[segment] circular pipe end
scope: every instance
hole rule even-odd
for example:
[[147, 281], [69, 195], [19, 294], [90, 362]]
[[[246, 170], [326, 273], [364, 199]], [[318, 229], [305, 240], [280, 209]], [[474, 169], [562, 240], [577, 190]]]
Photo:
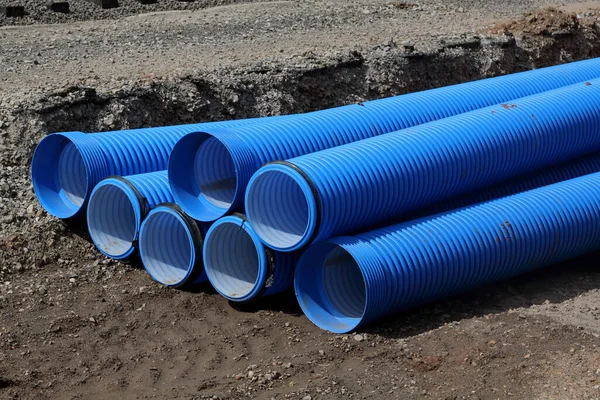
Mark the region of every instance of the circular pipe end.
[[201, 258], [202, 236], [196, 223], [184, 214], [175, 204], [164, 204], [156, 207], [150, 212], [143, 222], [140, 230], [139, 241], [140, 256], [145, 269], [155, 281], [168, 286], [177, 287], [199, 283], [206, 280]]
[[109, 178], [100, 182], [93, 190], [87, 207], [87, 218], [88, 230], [93, 241], [100, 252], [114, 259], [125, 259], [131, 256], [135, 250], [134, 244], [138, 237], [143, 214], [143, 206], [142, 201], [124, 179]]
[[84, 211], [87, 200], [96, 183], [106, 176], [106, 167], [103, 155], [96, 142], [83, 133], [79, 132], [54, 133], [43, 138], [38, 145], [33, 155], [31, 168], [33, 187], [39, 202], [47, 212], [59, 218], [65, 219], [80, 216]]
[[246, 220], [239, 216], [235, 215], [219, 219], [211, 227], [206, 235], [203, 253], [205, 270], [208, 278], [214, 288], [224, 297], [231, 301], [238, 302], [245, 302], [250, 301], [260, 296], [265, 288], [266, 282], [270, 274], [269, 267], [270, 261], [265, 248], [260, 239]]
[[299, 260], [296, 268], [294, 285], [297, 299], [306, 316], [316, 325], [321, 328], [336, 333], [347, 333], [356, 329], [364, 322], [364, 318], [367, 307], [367, 286], [360, 265], [350, 253], [340, 245], [330, 242], [321, 242], [310, 247]]
[[311, 186], [300, 172], [290, 164], [272, 163], [261, 168], [251, 179], [246, 192], [246, 212], [254, 230], [266, 245], [278, 251], [288, 252], [300, 249], [311, 241], [317, 225], [318, 210], [315, 195]]
[[210, 133], [200, 132], [193, 132], [182, 137], [175, 145], [170, 156], [168, 168], [169, 181], [175, 200], [188, 215], [199, 221], [212, 222], [227, 214], [234, 204], [238, 190], [236, 169], [233, 156], [224, 143], [216, 136]]

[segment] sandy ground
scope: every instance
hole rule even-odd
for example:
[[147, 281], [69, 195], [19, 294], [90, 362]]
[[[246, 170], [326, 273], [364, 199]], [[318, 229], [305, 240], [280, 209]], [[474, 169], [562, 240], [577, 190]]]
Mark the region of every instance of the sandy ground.
[[[59, 130], [100, 130], [181, 122], [203, 117], [213, 119], [305, 110], [578, 58], [599, 55], [594, 16], [600, 3], [574, 3], [557, 5], [574, 14], [564, 15], [554, 9], [532, 20], [530, 12], [553, 3], [546, 1], [424, 1], [406, 7], [398, 2], [372, 0], [330, 1], [284, 1], [138, 14], [130, 10], [121, 15], [95, 14], [88, 20], [47, 25], [8, 25], [0, 28], [0, 253], [4, 262], [0, 264], [0, 399], [247, 399], [505, 399], [600, 399], [600, 274], [598, 253], [398, 315], [356, 334], [335, 335], [319, 330], [303, 317], [291, 293], [239, 309], [203, 286], [193, 293], [168, 289], [151, 281], [135, 260], [129, 264], [112, 262], [96, 253], [81, 225], [64, 223], [46, 215], [35, 201], [27, 173], [32, 149], [42, 135]], [[516, 35], [490, 39], [485, 34], [516, 30]], [[441, 78], [443, 67], [454, 67]]]

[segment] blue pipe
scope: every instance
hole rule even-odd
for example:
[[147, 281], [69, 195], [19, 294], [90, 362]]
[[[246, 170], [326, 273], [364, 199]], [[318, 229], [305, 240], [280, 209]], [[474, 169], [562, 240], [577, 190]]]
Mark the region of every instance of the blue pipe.
[[268, 162], [287, 159], [436, 120], [533, 94], [600, 77], [600, 58], [586, 61], [568, 64], [395, 97], [305, 114], [293, 119], [262, 126], [200, 131], [191, 133], [182, 138], [176, 145], [168, 168], [170, 184], [176, 201], [184, 211], [197, 220], [213, 221], [232, 211], [242, 211], [245, 191], [250, 178], [261, 166]]
[[600, 172], [515, 195], [418, 220], [350, 237], [340, 237], [316, 244], [310, 247], [299, 260], [295, 274], [295, 290], [300, 306], [311, 321], [323, 329], [338, 333], [349, 332], [388, 315], [429, 302], [600, 249]]
[[217, 292], [229, 300], [236, 302], [248, 302], [263, 296], [267, 296], [287, 290], [292, 287], [295, 266], [300, 254], [296, 253], [283, 253], [270, 250], [263, 244], [243, 214], [235, 214], [218, 219], [208, 231], [204, 240], [203, 254], [204, 266], [208, 279]]
[[165, 285], [178, 288], [193, 286], [207, 281], [202, 259], [202, 247], [209, 224], [198, 223], [185, 214], [178, 205], [171, 203], [163, 203], [150, 211], [141, 226], [138, 245], [141, 259], [145, 269], [154, 280]]
[[293, 251], [313, 242], [324, 240], [338, 235], [360, 231], [432, 203], [494, 184], [518, 175], [557, 164], [600, 149], [600, 80], [595, 80], [516, 100], [510, 103], [489, 107], [442, 120], [265, 166], [253, 177], [247, 190], [246, 211], [255, 231], [268, 246], [280, 251]]
[[87, 220], [88, 230], [95, 245], [102, 253], [109, 257], [122, 260], [130, 257], [135, 251], [141, 224], [148, 212], [158, 204], [174, 201], [168, 183], [168, 175], [166, 171], [159, 171], [150, 173], [120, 177], [115, 176], [102, 180], [92, 191], [87, 209]]
[[402, 221], [397, 221], [398, 223], [464, 207], [538, 188], [593, 173], [600, 172], [600, 153], [595, 153], [578, 158], [559, 165], [537, 171], [528, 175], [520, 176], [504, 182], [469, 193], [436, 203], [430, 206], [412, 212], [402, 217]]
[[251, 119], [151, 128], [106, 132], [87, 135], [81, 132], [66, 132], [50, 134], [42, 139], [35, 150], [32, 161], [32, 182], [38, 200], [45, 210], [54, 216], [65, 219], [82, 216], [91, 192], [97, 183], [108, 176], [124, 176], [166, 170], [168, 158], [173, 147], [179, 138], [190, 132], [221, 127], [236, 127], [251, 124], [268, 122], [283, 117], [268, 117]]
[[[260, 296], [264, 296], [284, 291], [292, 287], [293, 281], [293, 274], [300, 252], [284, 253], [272, 250], [264, 245], [244, 215], [238, 214], [219, 219], [210, 228], [204, 240], [204, 267], [210, 282], [218, 292], [229, 300], [239, 302], [254, 300]], [[416, 213], [411, 213], [412, 217], [429, 215], [510, 195], [600, 171], [600, 152], [525, 176], [521, 176], [513, 180], [469, 194], [438, 203]]]

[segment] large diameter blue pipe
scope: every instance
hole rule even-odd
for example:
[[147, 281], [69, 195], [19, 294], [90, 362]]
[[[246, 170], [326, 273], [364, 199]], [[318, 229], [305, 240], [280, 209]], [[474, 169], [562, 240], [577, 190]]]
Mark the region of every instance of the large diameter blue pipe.
[[403, 216], [402, 221], [424, 217], [492, 200], [560, 182], [582, 176], [600, 172], [600, 153], [595, 153], [574, 159], [562, 164], [547, 168], [494, 185], [472, 192], [446, 200], [434, 204]]
[[429, 302], [600, 249], [600, 172], [515, 195], [418, 220], [350, 237], [340, 237], [312, 245], [301, 257], [295, 273], [295, 290], [300, 306], [311, 321], [323, 329], [338, 333], [349, 332], [387, 315]]
[[[284, 291], [292, 287], [294, 269], [301, 252], [285, 253], [272, 250], [264, 245], [244, 215], [238, 214], [219, 219], [210, 228], [204, 240], [204, 267], [209, 280], [214, 288], [222, 295], [231, 301], [241, 302]], [[600, 171], [600, 153], [595, 153], [569, 162], [524, 176], [472, 193], [439, 203], [411, 215], [412, 216], [425, 216], [483, 202], [541, 187]]]
[[207, 281], [202, 258], [202, 248], [205, 235], [210, 225], [197, 222], [185, 214], [178, 205], [171, 203], [166, 203], [157, 206], [150, 212], [142, 223], [139, 238], [139, 251], [144, 268], [154, 280], [164, 285], [179, 288], [193, 286]]
[[282, 292], [292, 287], [295, 266], [300, 254], [296, 253], [283, 253], [274, 251], [266, 247], [253, 230], [251, 225], [243, 214], [236, 214], [218, 219], [210, 228], [204, 240], [203, 255], [205, 271], [210, 282], [217, 292], [229, 300], [236, 302], [248, 302], [258, 298]]
[[161, 203], [174, 202], [168, 183], [168, 176], [166, 171], [159, 171], [150, 173], [120, 177], [112, 177], [102, 180], [92, 191], [87, 209], [87, 225], [92, 240], [98, 249], [104, 254], [109, 257], [122, 260], [130, 257], [135, 251], [142, 221], [151, 209]]
[[32, 178], [33, 186], [39, 202], [50, 214], [63, 219], [81, 216], [85, 211], [87, 202], [95, 185], [103, 179], [110, 176], [124, 176], [166, 170], [169, 156], [172, 148], [179, 139], [186, 134], [194, 131], [224, 127], [236, 127], [250, 124], [268, 122], [282, 117], [261, 118], [164, 127], [126, 130], [89, 134], [78, 132], [66, 132], [50, 134], [42, 139], [35, 150], [32, 161]]
[[415, 209], [496, 183], [525, 173], [557, 164], [600, 149], [600, 79], [567, 87], [463, 114], [442, 120], [265, 166], [253, 176], [247, 192], [246, 211], [255, 231], [268, 246], [280, 251], [293, 251], [311, 243], [342, 234], [357, 232], [389, 221]]
[[395, 97], [305, 114], [293, 119], [260, 126], [214, 131], [196, 132], [186, 135], [176, 145], [168, 168], [170, 185], [177, 203], [193, 218], [203, 221], [213, 221], [233, 211], [242, 211], [245, 192], [250, 177], [267, 162], [287, 159], [436, 120], [583, 81], [600, 77], [600, 58], [586, 61], [568, 64]]

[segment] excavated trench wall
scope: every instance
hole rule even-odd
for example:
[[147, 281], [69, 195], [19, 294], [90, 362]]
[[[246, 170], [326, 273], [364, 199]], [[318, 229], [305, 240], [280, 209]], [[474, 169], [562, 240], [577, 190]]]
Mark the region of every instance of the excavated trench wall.
[[100, 87], [72, 87], [59, 92], [35, 96], [10, 110], [0, 110], [0, 147], [7, 156], [2, 157], [2, 165], [23, 165], [28, 163], [35, 145], [43, 135], [53, 132], [77, 130], [88, 132], [197, 122], [303, 112], [388, 96], [395, 95], [592, 57], [600, 55], [599, 29], [594, 24], [586, 26], [578, 25], [568, 30], [531, 36], [515, 36], [511, 34], [464, 37], [442, 43], [437, 49], [427, 52], [414, 51], [391, 41], [372, 49], [341, 54], [305, 54], [287, 65], [256, 65], [238, 69], [200, 72], [196, 75], [167, 80], [150, 78], [136, 84], [114, 90]]

